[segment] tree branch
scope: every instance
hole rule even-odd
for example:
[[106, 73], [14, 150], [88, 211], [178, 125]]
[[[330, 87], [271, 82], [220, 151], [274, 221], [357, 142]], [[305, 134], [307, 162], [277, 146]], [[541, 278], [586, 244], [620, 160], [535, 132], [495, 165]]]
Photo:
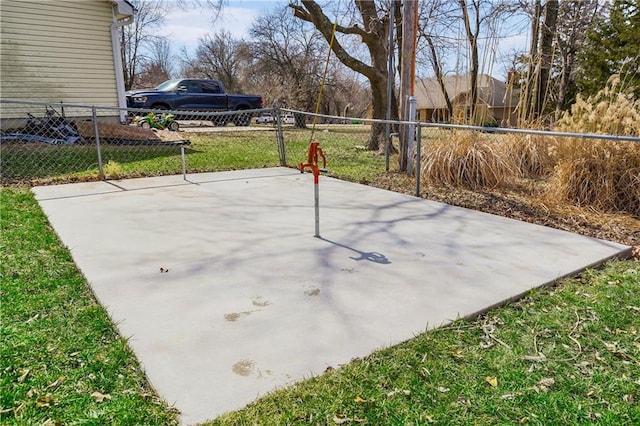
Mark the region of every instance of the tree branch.
[[[294, 12], [294, 16], [305, 21], [312, 23], [329, 44], [332, 37], [333, 25], [320, 6], [314, 0], [303, 0], [302, 3], [304, 7], [293, 4], [288, 5]], [[349, 68], [368, 77], [374, 74], [374, 69], [370, 66], [350, 55], [335, 37], [332, 46], [332, 50], [338, 59]], [[357, 34], [364, 38], [369, 36], [365, 31], [360, 29], [355, 25], [351, 27], [340, 27], [341, 33], [348, 34]], [[337, 26], [336, 31], [339, 31]]]

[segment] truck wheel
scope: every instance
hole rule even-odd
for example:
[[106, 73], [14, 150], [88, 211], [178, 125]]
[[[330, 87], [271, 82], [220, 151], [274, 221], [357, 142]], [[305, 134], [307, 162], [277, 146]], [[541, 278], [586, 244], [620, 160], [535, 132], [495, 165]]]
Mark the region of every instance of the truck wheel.
[[227, 125], [229, 120], [227, 116], [217, 116], [219, 117], [215, 117], [212, 121], [212, 124], [217, 127], [223, 127]]
[[236, 114], [233, 121], [236, 126], [242, 126], [244, 127], [249, 125], [251, 117], [250, 114], [246, 113], [238, 113], [240, 114]]

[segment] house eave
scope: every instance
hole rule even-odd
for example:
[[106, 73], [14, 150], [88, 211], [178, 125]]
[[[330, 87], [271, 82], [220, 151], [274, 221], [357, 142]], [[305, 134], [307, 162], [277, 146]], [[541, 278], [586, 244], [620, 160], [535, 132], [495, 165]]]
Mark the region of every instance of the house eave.
[[115, 6], [114, 8], [116, 19], [119, 20], [125, 19], [131, 17], [133, 17], [135, 13], [135, 9], [133, 5], [126, 0], [108, 0]]

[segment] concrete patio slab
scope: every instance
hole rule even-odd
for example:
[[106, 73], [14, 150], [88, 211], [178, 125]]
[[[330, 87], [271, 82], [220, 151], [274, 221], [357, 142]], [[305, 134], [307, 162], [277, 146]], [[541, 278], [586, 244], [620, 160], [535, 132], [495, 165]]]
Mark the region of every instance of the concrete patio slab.
[[51, 223], [124, 337], [130, 337], [130, 344], [158, 393], [181, 411], [184, 424], [196, 424], [242, 406], [271, 391], [380, 349], [407, 340], [428, 328], [440, 326], [460, 317], [472, 315], [614, 256], [629, 254], [630, 247], [321, 176], [321, 238], [314, 238], [313, 178], [286, 167], [188, 175], [188, 182], [175, 176], [37, 187], [33, 191]]

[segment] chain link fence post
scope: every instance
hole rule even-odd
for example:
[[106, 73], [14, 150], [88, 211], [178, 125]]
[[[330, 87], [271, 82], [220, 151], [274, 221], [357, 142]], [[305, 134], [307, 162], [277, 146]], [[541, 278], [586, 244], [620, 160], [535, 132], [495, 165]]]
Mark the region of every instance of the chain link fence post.
[[415, 174], [416, 178], [416, 197], [420, 197], [421, 173], [421, 156], [422, 134], [422, 126], [419, 121], [417, 124], [417, 133], [416, 156], [416, 170]]
[[103, 171], [102, 159], [100, 143], [99, 136], [99, 128], [97, 118], [97, 112], [95, 104], [92, 108], [92, 117], [93, 121], [94, 133], [95, 140], [97, 153], [99, 178], [103, 180], [105, 179]]
[[284, 143], [284, 139], [280, 108], [276, 99], [274, 102], [274, 112], [276, 123], [276, 131], [278, 142], [280, 166], [286, 166], [286, 152]]

